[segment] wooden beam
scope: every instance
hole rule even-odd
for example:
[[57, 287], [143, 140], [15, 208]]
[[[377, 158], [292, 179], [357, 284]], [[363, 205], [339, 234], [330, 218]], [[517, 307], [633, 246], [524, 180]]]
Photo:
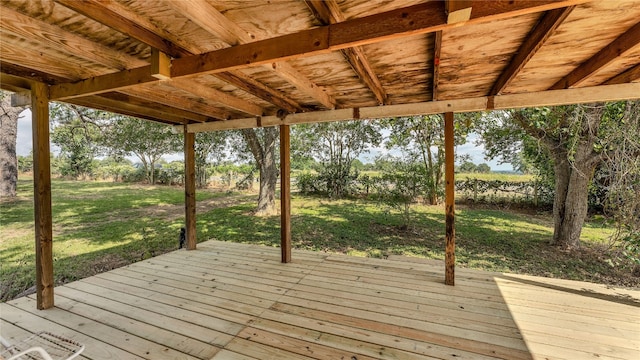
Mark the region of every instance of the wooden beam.
[[[439, 2], [429, 2], [334, 24], [233, 47], [172, 60], [171, 78], [194, 76], [206, 73], [217, 73], [290, 59], [310, 56], [355, 46], [373, 43], [412, 35], [428, 33], [456, 26], [446, 24], [443, 5]], [[52, 93], [59, 99], [111, 91], [149, 81], [159, 81], [150, 75], [150, 65], [90, 79], [72, 84], [60, 84], [64, 89], [52, 89]], [[566, 0], [514, 1], [503, 0], [501, 1], [481, 1], [475, 4], [471, 19], [466, 24], [482, 23], [509, 17], [574, 5], [589, 0]], [[60, 0], [71, 5], [85, 3], [72, 0]], [[156, 46], [160, 50], [175, 57], [171, 50]]]
[[319, 86], [309, 79], [303, 74], [295, 69], [287, 62], [275, 62], [270, 65], [265, 65], [268, 67], [282, 78], [324, 106], [329, 109], [334, 109], [336, 106], [336, 101], [328, 92], [325, 88]]
[[[184, 110], [177, 108], [139, 98], [122, 93], [113, 93], [102, 94], [97, 97], [113, 102], [119, 102], [123, 103], [132, 108], [137, 108], [142, 112], [152, 116], [182, 123], [186, 120], [190, 120], [198, 122], [205, 122], [218, 120], [218, 118], [193, 112], [189, 110]], [[226, 116], [223, 114], [217, 114], [220, 116]]]
[[159, 49], [151, 48], [151, 60], [150, 58], [151, 65], [151, 76], [152, 76], [160, 80], [166, 80], [170, 79], [171, 73], [170, 74], [171, 59], [168, 55], [158, 50]]
[[240, 71], [227, 71], [229, 72], [219, 73], [216, 75], [221, 79], [232, 84], [237, 87], [257, 97], [289, 112], [295, 112], [304, 110], [301, 105], [281, 92], [271, 88], [248, 76]]
[[[388, 104], [388, 96], [367, 57], [362, 47], [357, 46], [352, 48], [348, 48], [341, 50], [343, 55], [354, 71], [358, 76], [374, 94], [379, 104]], [[345, 21], [346, 19], [339, 6], [335, 0], [329, 0], [325, 1], [307, 1], [306, 3], [317, 18], [323, 25], [329, 25]]]
[[[211, 34], [218, 37], [231, 46], [249, 43], [255, 40], [253, 36], [240, 27], [235, 23], [231, 21], [210, 4], [202, 0], [185, 0], [181, 1], [168, 2], [172, 8], [188, 18], [199, 26], [207, 31]], [[274, 72], [297, 88], [311, 97], [327, 108], [331, 109], [335, 108], [335, 100], [322, 88], [317, 85], [286, 62], [276, 62], [269, 64], [263, 66]]]
[[569, 6], [569, 7], [551, 10], [545, 13], [544, 15], [527, 36], [505, 69], [498, 78], [490, 91], [490, 95], [497, 95], [501, 93], [526, 65], [537, 52], [568, 16], [576, 6]]
[[189, 79], [173, 79], [168, 85], [187, 92], [206, 100], [216, 102], [250, 115], [261, 116], [265, 111], [259, 106], [243, 99], [237, 98], [225, 92], [213, 88], [193, 80]]
[[[118, 94], [110, 93], [102, 95], [83, 98], [75, 98], [68, 102], [84, 106], [113, 112], [141, 118], [176, 124], [184, 124], [185, 118], [179, 114], [166, 112], [154, 107], [142, 104], [133, 97], [128, 97], [124, 94]], [[208, 118], [210, 121], [215, 119]], [[201, 122], [204, 119], [200, 118]]]
[[191, 52], [180, 46], [162, 36], [163, 31], [140, 16], [128, 10], [115, 2], [99, 0], [86, 0], [82, 1], [72, 0], [55, 0], [64, 6], [88, 17], [130, 37], [136, 39], [173, 57], [178, 57], [191, 54]]
[[41, 83], [35, 83], [32, 88], [31, 100], [33, 145], [33, 161], [35, 234], [36, 266], [36, 292], [38, 309], [47, 309], [54, 307], [54, 277], [53, 273], [52, 232], [51, 187], [50, 162], [49, 115], [49, 108], [48, 89], [46, 85]]
[[280, 125], [280, 176], [281, 192], [280, 196], [281, 208], [281, 262], [286, 263], [291, 262], [291, 203], [290, 178], [291, 167], [290, 166], [290, 130], [289, 125]]
[[77, 82], [52, 85], [50, 90], [51, 94], [51, 100], [65, 100], [76, 97], [85, 96], [120, 90], [125, 89], [146, 83], [159, 81], [160, 80], [152, 76], [151, 65], [90, 78]]
[[137, 88], [126, 89], [119, 92], [134, 97], [142, 99], [183, 110], [209, 117], [224, 120], [228, 119], [230, 115], [229, 113], [219, 108], [202, 102], [194, 101], [170, 91], [157, 91], [156, 89], [147, 87], [135, 87]]
[[440, 61], [442, 42], [442, 35], [443, 37], [442, 31], [435, 32], [433, 60], [432, 92], [432, 100], [437, 102], [438, 96], [439, 75], [440, 71]]
[[562, 89], [577, 86], [599, 70], [603, 68], [615, 60], [633, 50], [640, 42], [640, 21], [626, 32], [617, 38], [575, 69], [552, 86], [550, 90]]
[[14, 92], [11, 96], [11, 106], [14, 107], [19, 107], [28, 106], [32, 104], [31, 90], [26, 91]]
[[136, 67], [144, 65], [145, 61], [126, 54], [125, 52], [118, 51], [82, 37], [58, 27], [32, 17], [24, 15], [12, 9], [2, 6], [2, 22], [0, 22], [0, 28], [4, 31], [34, 41], [52, 48], [58, 51], [73, 55], [83, 59], [112, 68], [119, 70], [123, 70], [132, 67]]
[[455, 157], [454, 150], [454, 112], [447, 112], [445, 115], [445, 128], [444, 132], [445, 138], [445, 208], [446, 212], [445, 231], [445, 285], [455, 285], [455, 191], [454, 168]]
[[447, 16], [447, 23], [450, 24], [458, 23], [468, 21], [471, 17], [473, 1], [469, 0], [445, 0], [445, 8]]
[[186, 250], [196, 250], [196, 192], [195, 169], [195, 134], [187, 132], [187, 126], [184, 124], [184, 145], [185, 167], [185, 230]]
[[7, 82], [24, 89], [30, 89], [33, 82], [41, 82], [50, 85], [60, 83], [68, 82], [72, 80], [67, 77], [56, 76], [25, 66], [0, 60], [0, 76], [2, 76], [2, 83]]
[[178, 1], [169, 1], [165, 3], [203, 29], [219, 38], [226, 43], [233, 46], [254, 41], [254, 37], [226, 17], [206, 1], [196, 0], [182, 0]]
[[107, 111], [118, 114], [153, 121], [160, 123], [173, 125], [180, 124], [184, 124], [184, 119], [168, 119], [151, 116], [145, 112], [140, 112], [141, 109], [133, 110], [128, 106], [126, 108], [118, 107], [118, 103], [100, 96], [91, 96], [87, 97], [69, 99], [68, 103], [95, 109]]
[[[264, 127], [271, 126], [350, 120], [357, 119], [368, 119], [435, 114], [450, 112], [456, 113], [543, 106], [551, 106], [606, 101], [616, 101], [640, 98], [640, 82], [630, 83], [548, 91], [529, 93], [499, 95], [492, 97], [481, 97], [427, 102], [421, 103], [365, 107], [354, 109], [342, 109], [289, 114], [283, 119], [276, 116], [266, 116], [261, 118], [260, 125]], [[215, 131], [219, 130], [252, 128], [259, 127], [256, 117], [230, 120], [189, 125], [189, 132]]]
[[622, 73], [615, 76], [603, 83], [607, 85], [620, 84], [624, 83], [637, 81], [640, 77], [640, 64], [639, 64], [627, 70]]

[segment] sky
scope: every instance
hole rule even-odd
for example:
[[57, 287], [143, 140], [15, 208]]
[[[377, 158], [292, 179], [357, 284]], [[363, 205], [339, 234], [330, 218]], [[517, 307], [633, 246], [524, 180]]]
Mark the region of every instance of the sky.
[[[477, 164], [486, 163], [495, 171], [513, 171], [511, 164], [504, 164], [498, 165], [496, 161], [489, 161], [484, 158], [484, 150], [483, 146], [474, 144], [477, 138], [477, 134], [471, 134], [467, 139], [467, 143], [456, 147], [456, 153], [460, 155], [465, 154], [469, 154], [473, 163]], [[31, 119], [31, 112], [28, 108], [21, 115], [18, 121], [17, 142], [17, 146], [16, 150], [18, 155], [26, 156], [31, 152], [32, 148]], [[388, 150], [380, 147], [371, 149], [370, 153], [362, 155], [362, 161], [367, 161], [372, 162], [375, 157], [380, 154]], [[181, 160], [184, 156], [176, 154], [165, 157], [166, 161]]]

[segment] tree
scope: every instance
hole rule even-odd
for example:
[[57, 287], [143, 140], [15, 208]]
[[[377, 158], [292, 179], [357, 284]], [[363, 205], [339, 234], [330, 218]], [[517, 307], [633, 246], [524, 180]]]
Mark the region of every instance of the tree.
[[104, 132], [105, 138], [105, 143], [108, 147], [111, 154], [122, 156], [133, 154], [140, 160], [145, 170], [147, 179], [150, 184], [155, 184], [155, 166], [162, 156], [173, 152], [180, 151], [183, 147], [182, 136], [173, 132], [170, 126], [150, 121], [124, 116], [114, 116], [111, 122]]
[[246, 144], [252, 155], [259, 170], [260, 176], [260, 185], [258, 203], [254, 214], [258, 216], [274, 215], [277, 211], [275, 204], [275, 192], [278, 175], [277, 156], [278, 152], [277, 147], [279, 132], [276, 127], [268, 127], [259, 129], [243, 129], [241, 133]]
[[208, 182], [208, 176], [207, 169], [210, 162], [218, 163], [222, 161], [225, 157], [224, 151], [227, 144], [227, 139], [230, 133], [226, 131], [216, 131], [214, 132], [200, 132], [195, 135], [195, 162], [196, 184], [200, 189], [206, 186]]
[[0, 197], [6, 197], [11, 198], [16, 196], [18, 173], [18, 162], [16, 154], [17, 128], [18, 119], [23, 110], [28, 106], [18, 107], [11, 107], [11, 94], [0, 90], [0, 184]]
[[474, 173], [478, 171], [478, 168], [473, 162], [469, 161], [464, 161], [459, 167], [459, 172], [464, 173]]
[[477, 165], [476, 170], [477, 172], [482, 173], [489, 173], [491, 172], [491, 168], [488, 164], [484, 163]]
[[82, 176], [90, 176], [92, 173], [92, 163], [94, 159], [98, 154], [98, 149], [97, 142], [100, 137], [99, 129], [89, 124], [78, 119], [72, 119], [54, 127], [51, 133], [51, 142], [60, 148], [60, 153], [58, 157], [60, 161], [60, 171], [63, 176], [69, 176], [76, 179]]
[[305, 124], [296, 126], [292, 138], [292, 147], [295, 157], [312, 157], [320, 163], [320, 176], [327, 184], [326, 189], [331, 197], [341, 197], [345, 195], [352, 181], [358, 176], [351, 173], [353, 163], [359, 155], [367, 151], [370, 146], [378, 146], [381, 141], [380, 126], [373, 121], [367, 120], [348, 121], [325, 123]]
[[[581, 231], [588, 211], [587, 205], [589, 186], [596, 168], [614, 152], [620, 150], [615, 144], [624, 143], [637, 143], [640, 133], [635, 132], [624, 123], [638, 121], [638, 102], [603, 103], [515, 110], [495, 112], [487, 116], [483, 125], [482, 137], [489, 157], [502, 157], [503, 161], [523, 155], [532, 163], [538, 164], [542, 172], [553, 176], [555, 189], [554, 194], [554, 235], [551, 243], [566, 249], [579, 248]], [[630, 152], [626, 156], [640, 156], [639, 152], [627, 148]], [[546, 160], [552, 166], [551, 170], [543, 164]]]
[[[443, 193], [444, 157], [444, 118], [440, 115], [427, 115], [423, 116], [402, 117], [388, 120], [392, 131], [386, 144], [387, 149], [399, 149], [405, 157], [403, 161], [409, 163], [415, 160], [420, 162], [426, 174], [427, 186], [427, 198], [429, 203], [433, 205], [437, 204]], [[463, 144], [471, 128], [472, 123], [476, 118], [477, 114], [456, 114], [455, 131], [455, 145]]]

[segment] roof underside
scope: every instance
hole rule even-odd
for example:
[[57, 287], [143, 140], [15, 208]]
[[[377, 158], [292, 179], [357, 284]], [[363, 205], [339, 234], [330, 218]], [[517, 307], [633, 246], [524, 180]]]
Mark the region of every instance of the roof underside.
[[309, 1], [291, 0], [190, 0], [168, 1], [130, 0], [51, 0], [5, 1], [0, 2], [0, 64], [2, 89], [13, 91], [28, 90], [34, 80], [49, 84], [52, 99], [173, 124], [189, 124], [193, 131], [366, 117], [390, 116], [445, 111], [467, 111], [520, 106], [555, 103], [640, 98], [640, 1], [490, 1], [350, 0]]

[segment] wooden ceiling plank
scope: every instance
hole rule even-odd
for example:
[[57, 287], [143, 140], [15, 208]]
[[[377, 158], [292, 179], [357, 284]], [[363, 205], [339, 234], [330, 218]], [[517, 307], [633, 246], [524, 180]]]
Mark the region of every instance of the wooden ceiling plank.
[[[637, 99], [640, 93], [640, 83], [626, 83], [613, 85], [604, 85], [589, 87], [536, 92], [532, 93], [498, 95], [491, 97], [483, 97], [426, 102], [420, 103], [365, 107], [357, 109], [343, 109], [311, 112], [290, 114], [283, 118], [276, 116], [270, 116], [262, 117], [260, 123], [262, 127], [294, 124], [361, 119], [373, 119], [393, 117], [438, 114], [446, 112], [469, 112], [542, 106], [551, 106], [594, 102], [599, 101], [615, 101]], [[188, 125], [188, 132], [195, 132], [258, 127], [256, 118], [245, 118], [226, 121]]]
[[442, 38], [443, 34], [442, 31], [435, 32], [433, 62], [432, 91], [432, 100], [435, 101], [438, 99], [438, 89], [439, 81], [440, 65], [440, 61], [442, 42]]
[[467, 21], [471, 18], [472, 11], [473, 1], [469, 0], [445, 0], [445, 9], [447, 16], [447, 23], [452, 24]]
[[494, 84], [489, 95], [497, 95], [501, 93], [526, 65], [542, 46], [569, 15], [576, 6], [569, 6], [569, 7], [551, 10], [545, 13], [540, 20], [527, 36], [505, 69], [500, 75]]
[[[443, 7], [439, 2], [429, 2], [417, 5], [330, 25], [228, 48], [172, 60], [172, 78], [192, 76], [207, 73], [216, 73], [279, 61], [325, 53], [362, 44], [374, 43], [396, 37], [428, 33], [455, 26], [446, 24]], [[505, 0], [492, 2], [480, 1], [474, 8], [471, 19], [466, 24], [479, 23], [519, 15], [570, 6], [587, 0], [571, 0], [555, 1], [549, 0], [514, 2]], [[151, 80], [142, 79], [142, 82], [158, 81], [150, 75], [150, 69], [144, 67], [84, 80], [76, 84], [59, 84], [57, 92], [59, 97], [63, 92], [68, 97], [104, 92], [123, 87], [134, 86], [141, 82], [141, 77], [130, 77], [131, 72], [138, 74], [146, 72]], [[107, 79], [110, 78], [112, 88], [108, 88]], [[390, 17], [392, 21], [380, 21]], [[434, 17], [434, 11], [441, 14]], [[97, 85], [90, 86], [91, 82]]]
[[112, 6], [118, 6], [113, 2], [106, 2], [99, 0], [86, 0], [82, 1], [72, 0], [54, 0], [66, 7], [84, 15], [109, 27], [149, 45], [173, 57], [178, 57], [193, 54], [190, 51], [171, 41], [167, 41], [161, 34], [161, 30], [155, 26], [149, 28], [150, 24], [148, 20], [120, 6], [116, 10]]
[[2, 6], [2, 22], [0, 22], [0, 28], [21, 37], [29, 39], [63, 52], [69, 53], [80, 58], [115, 69], [120, 70], [145, 65], [145, 61], [115, 50], [69, 32], [61, 28], [22, 14], [9, 8]]
[[[69, 82], [71, 80], [66, 77], [57, 76], [45, 73], [39, 70], [35, 70], [31, 68], [11, 63], [4, 61], [0, 61], [0, 75], [13, 77], [17, 82], [17, 79], [21, 79], [20, 83], [31, 83], [34, 81], [40, 82], [51, 85], [52, 84]], [[6, 78], [8, 82], [10, 78], [3, 77], [4, 80]]]
[[225, 92], [215, 89], [198, 82], [191, 79], [174, 79], [167, 84], [179, 89], [185, 91], [208, 101], [217, 102], [229, 107], [254, 116], [260, 116], [264, 113], [264, 109], [257, 105], [248, 101], [234, 97]]
[[218, 77], [227, 82], [232, 84], [241, 89], [260, 98], [265, 101], [274, 104], [278, 107], [292, 113], [299, 111], [304, 111], [304, 108], [298, 103], [282, 93], [259, 82], [240, 71], [230, 71], [217, 74]]
[[612, 62], [635, 48], [640, 42], [640, 21], [632, 27], [579, 66], [552, 86], [549, 90], [554, 90], [574, 87], [586, 80], [592, 75]]
[[[249, 43], [254, 41], [254, 37], [230, 20], [211, 5], [205, 1], [201, 0], [184, 0], [182, 1], [171, 1], [167, 2], [172, 8], [191, 20], [196, 24], [210, 33], [221, 39], [228, 44], [232, 46]], [[289, 64], [285, 62], [276, 62], [269, 64], [263, 66], [274, 72], [297, 88], [313, 98], [324, 106], [331, 109], [335, 108], [335, 100], [322, 88], [309, 79], [303, 74], [296, 70]]]
[[632, 82], [636, 81], [640, 79], [640, 64], [639, 64], [611, 78], [602, 84], [608, 85], [625, 83]]
[[[358, 76], [374, 94], [379, 104], [389, 104], [388, 96], [381, 83], [377, 75], [374, 71], [362, 47], [356, 46], [357, 47], [342, 49], [342, 53], [354, 71]], [[327, 0], [325, 1], [307, 1], [306, 3], [312, 12], [323, 25], [329, 25], [345, 21], [346, 19], [335, 0]]]

